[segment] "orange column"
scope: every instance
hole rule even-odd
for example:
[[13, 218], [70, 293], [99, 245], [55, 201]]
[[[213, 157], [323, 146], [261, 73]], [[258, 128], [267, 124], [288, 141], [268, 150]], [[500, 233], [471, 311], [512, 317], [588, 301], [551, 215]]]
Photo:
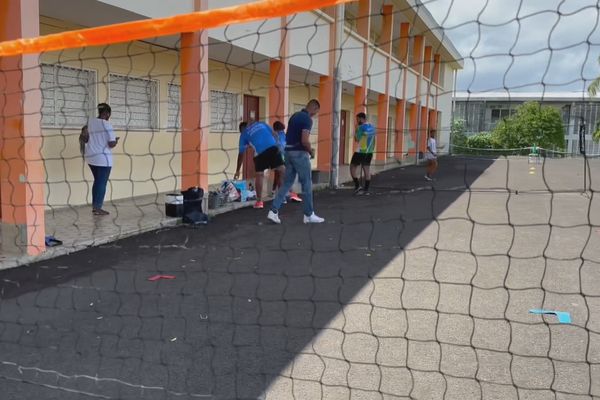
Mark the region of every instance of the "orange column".
[[427, 107], [421, 107], [420, 125], [420, 129], [419, 144], [418, 150], [423, 152], [426, 150], [426, 146], [428, 134], [428, 125], [429, 115], [428, 111], [429, 111]]
[[333, 98], [334, 80], [332, 76], [321, 76], [319, 87], [319, 101], [321, 105], [318, 120], [319, 128], [318, 133], [317, 156], [317, 169], [321, 172], [326, 172], [331, 170], [332, 139], [333, 117]]
[[425, 49], [424, 53], [423, 70], [423, 76], [428, 79], [432, 79], [431, 72], [432, 54], [432, 46], [426, 46]]
[[405, 116], [406, 100], [397, 100], [395, 113], [396, 115], [395, 128], [396, 134], [394, 147], [395, 155], [394, 153], [395, 158], [402, 158], [404, 129], [405, 123]]
[[[417, 124], [416, 130], [414, 132], [414, 141], [417, 147], [416, 148], [417, 153], [420, 151], [424, 151], [422, 145], [425, 134], [424, 130], [426, 126], [427, 114], [423, 118], [423, 112], [421, 96], [422, 87], [423, 69], [424, 65], [423, 61], [424, 57], [424, 38], [421, 34], [414, 37], [413, 58], [413, 69], [415, 69], [418, 75], [417, 77], [417, 81], [415, 97], [416, 108], [415, 121]], [[421, 117], [419, 119], [417, 115], [420, 108]]]
[[360, 87], [356, 86], [354, 92], [354, 103], [355, 101], [354, 108], [355, 114], [362, 112], [366, 113], [367, 112], [366, 105], [366, 93], [362, 86]]
[[[429, 116], [428, 129], [431, 130], [437, 130], [438, 122], [438, 114], [437, 110], [433, 109], [429, 109]], [[428, 138], [429, 136], [429, 132], [427, 136]]]
[[357, 18], [357, 30], [359, 35], [368, 40], [370, 35], [371, 13], [371, 0], [359, 0], [359, 5], [358, 3], [359, 10]]
[[401, 23], [400, 27], [400, 31], [399, 52], [400, 61], [406, 65], [408, 62], [408, 55], [410, 35], [410, 23]]
[[440, 66], [441, 58], [440, 54], [435, 54], [434, 57], [434, 65], [433, 70], [432, 79], [434, 83], [439, 84], [440, 76]]
[[388, 128], [389, 100], [389, 96], [386, 94], [380, 94], [378, 98], [378, 118], [377, 129], [376, 150], [375, 159], [379, 161], [385, 161], [387, 158], [387, 150]]
[[386, 58], [385, 93], [379, 95], [378, 102], [378, 114], [376, 150], [375, 160], [385, 162], [387, 158], [389, 122], [389, 102], [390, 60], [393, 20], [393, 5], [384, 5], [382, 9], [382, 23], [380, 43], [381, 49], [386, 52], [387, 56]]
[[288, 48], [289, 38], [287, 34], [287, 17], [281, 17], [281, 42], [279, 60], [272, 60], [270, 63], [270, 76], [269, 99], [269, 122], [271, 125], [278, 120], [285, 123], [289, 112], [289, 73]]
[[413, 56], [413, 62], [412, 67], [418, 74], [423, 75], [423, 69], [424, 47], [424, 38], [421, 34], [414, 37]]
[[[181, 145], [182, 174], [181, 185], [183, 191], [190, 187], [199, 186], [206, 190], [208, 189], [208, 135], [210, 128], [209, 93], [208, 84], [208, 31], [182, 33], [181, 38], [180, 63], [181, 75], [181, 108], [182, 122]], [[195, 0], [195, 11], [201, 11], [207, 9], [207, 0]]]
[[[0, 58], [0, 180], [3, 252], [15, 252], [36, 255], [45, 250], [45, 232], [44, 163], [41, 152], [42, 146], [41, 118], [42, 98], [40, 89], [41, 79], [38, 54]], [[12, 0], [0, 2], [0, 41], [39, 36], [39, 0]]]
[[418, 152], [417, 133], [419, 124], [418, 121], [418, 106], [415, 104], [410, 104], [410, 113], [409, 128], [412, 141], [415, 147], [414, 149], [409, 149], [409, 153], [414, 155]]
[[327, 172], [331, 171], [334, 116], [333, 112], [334, 102], [334, 84], [335, 86], [334, 71], [337, 50], [336, 47], [336, 29], [338, 21], [337, 15], [337, 8], [334, 8], [329, 11], [333, 14], [334, 22], [330, 24], [329, 62], [328, 75], [320, 77], [319, 90], [319, 101], [321, 106], [319, 114], [318, 125], [319, 123], [317, 150], [317, 168], [319, 172]]

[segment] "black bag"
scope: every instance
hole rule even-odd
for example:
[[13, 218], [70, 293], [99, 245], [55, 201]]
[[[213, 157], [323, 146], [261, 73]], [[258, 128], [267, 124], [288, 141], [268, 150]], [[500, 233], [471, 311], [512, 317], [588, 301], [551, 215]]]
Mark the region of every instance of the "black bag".
[[183, 201], [183, 216], [182, 221], [183, 223], [195, 225], [208, 223], [208, 217], [202, 210], [202, 202], [204, 194], [204, 189], [197, 187], [192, 187], [187, 190], [182, 192], [184, 200]]

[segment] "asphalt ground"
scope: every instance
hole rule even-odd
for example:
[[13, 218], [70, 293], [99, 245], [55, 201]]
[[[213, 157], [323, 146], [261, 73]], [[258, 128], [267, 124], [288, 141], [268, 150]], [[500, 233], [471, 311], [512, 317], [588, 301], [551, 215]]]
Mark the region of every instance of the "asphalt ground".
[[[303, 225], [300, 205], [288, 204], [281, 210], [282, 226], [267, 223], [265, 210], [243, 209], [216, 217], [206, 227], [192, 228], [181, 226], [144, 234], [29, 266], [0, 271], [0, 399], [12, 399], [430, 399], [589, 399], [600, 395], [600, 203], [594, 191], [584, 193], [581, 159], [551, 160], [542, 165], [528, 164], [526, 159], [443, 158], [436, 183], [425, 183], [423, 167], [404, 167], [382, 173], [374, 177], [372, 196], [354, 196], [349, 188], [315, 194], [316, 212], [327, 219], [323, 225]], [[536, 308], [570, 312], [571, 324], [559, 324], [556, 317], [530, 314]], [[600, 188], [600, 165], [593, 159], [588, 187]], [[172, 275], [174, 279], [147, 280], [156, 275]]]

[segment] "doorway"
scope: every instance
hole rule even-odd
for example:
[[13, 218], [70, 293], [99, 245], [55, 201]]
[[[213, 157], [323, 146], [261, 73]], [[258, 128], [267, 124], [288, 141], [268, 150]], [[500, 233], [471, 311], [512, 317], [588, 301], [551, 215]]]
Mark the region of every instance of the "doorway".
[[[243, 121], [250, 123], [259, 120], [259, 97], [256, 96], [244, 95], [243, 112]], [[243, 179], [253, 179], [255, 175], [255, 171], [253, 158], [255, 156], [253, 148], [249, 147], [246, 151], [244, 156], [243, 169]]]

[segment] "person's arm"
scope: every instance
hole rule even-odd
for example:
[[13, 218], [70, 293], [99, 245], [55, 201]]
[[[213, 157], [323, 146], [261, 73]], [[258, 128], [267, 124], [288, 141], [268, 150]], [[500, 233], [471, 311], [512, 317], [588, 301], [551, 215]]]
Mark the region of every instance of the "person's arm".
[[82, 127], [80, 135], [80, 141], [84, 143], [88, 143], [89, 139], [89, 135], [88, 126], [86, 125]]
[[244, 157], [244, 153], [245, 153], [247, 147], [247, 143], [243, 134], [240, 136], [239, 147], [239, 151], [237, 159], [236, 171], [234, 175], [234, 180], [236, 180], [239, 178], [240, 172]]
[[234, 175], [234, 180], [238, 180], [238, 179], [240, 175], [240, 170], [243, 162], [244, 154], [245, 153], [239, 153], [237, 159], [237, 164], [236, 171]]
[[314, 150], [310, 142], [310, 130], [304, 129], [301, 134], [301, 142], [306, 151], [312, 156], [310, 157], [314, 157]]
[[119, 140], [119, 137], [116, 137], [112, 125], [107, 121], [103, 121], [103, 126], [104, 124], [105, 131], [107, 134], [107, 144], [110, 149], [115, 148]]
[[355, 142], [359, 142], [362, 136], [362, 130], [360, 126], [359, 125], [356, 129], [354, 137]]

